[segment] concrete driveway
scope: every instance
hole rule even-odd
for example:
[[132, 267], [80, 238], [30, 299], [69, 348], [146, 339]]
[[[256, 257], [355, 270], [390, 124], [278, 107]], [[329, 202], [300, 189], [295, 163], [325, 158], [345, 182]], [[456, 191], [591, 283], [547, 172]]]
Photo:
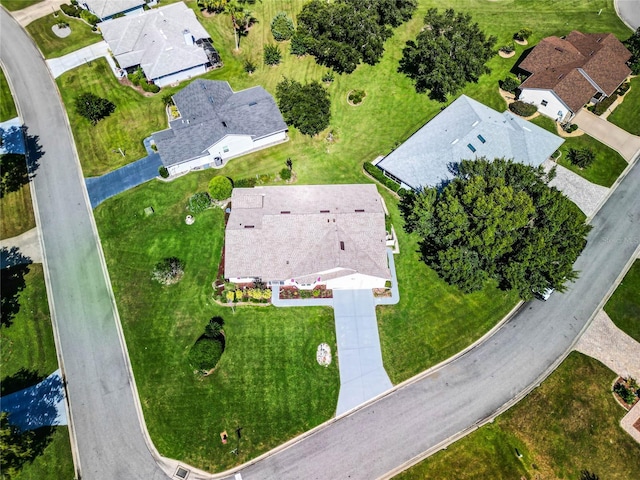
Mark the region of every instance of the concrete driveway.
[[61, 57], [46, 60], [46, 63], [55, 79], [67, 71], [68, 71], [102, 57], [106, 59], [115, 75], [117, 76], [119, 70], [109, 52], [108, 44], [104, 41], [101, 41], [70, 53]]
[[631, 161], [635, 155], [640, 149], [640, 137], [632, 135], [624, 130], [594, 114], [583, 108], [576, 115], [573, 122], [577, 124], [581, 130], [617, 151], [624, 157], [627, 162]]
[[71, 3], [67, 0], [44, 0], [44, 1], [16, 11], [10, 12], [11, 14], [22, 27], [24, 27], [35, 20], [50, 14], [58, 10], [61, 4], [66, 3]]
[[383, 366], [373, 294], [369, 288], [368, 290], [333, 290], [333, 304], [338, 348], [340, 379], [340, 387], [337, 410], [338, 416], [392, 388], [391, 382]]

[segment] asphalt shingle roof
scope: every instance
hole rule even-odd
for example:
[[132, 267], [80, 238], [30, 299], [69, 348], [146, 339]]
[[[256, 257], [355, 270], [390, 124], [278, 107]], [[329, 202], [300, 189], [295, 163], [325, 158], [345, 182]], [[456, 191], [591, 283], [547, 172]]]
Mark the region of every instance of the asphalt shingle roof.
[[500, 113], [462, 94], [452, 103], [395, 150], [380, 161], [377, 165], [415, 189], [438, 185], [453, 178], [450, 166], [464, 159], [473, 159], [483, 157], [490, 159], [505, 158], [537, 167], [546, 159], [563, 143], [563, 139], [507, 111]]
[[288, 129], [272, 96], [263, 88], [259, 86], [237, 92], [233, 92], [228, 82], [197, 79], [173, 96], [174, 102], [182, 117], [171, 122], [169, 130], [154, 133], [153, 137], [164, 164], [168, 166], [180, 163], [206, 154], [208, 148], [228, 135], [249, 135], [256, 140]]
[[224, 272], [225, 278], [260, 278], [265, 281], [295, 279], [301, 283], [313, 283], [317, 278], [319, 272], [328, 272], [321, 275], [322, 280], [351, 274], [355, 272], [382, 278], [390, 278], [390, 272], [387, 264], [384, 209], [375, 184], [350, 185], [280, 186], [233, 189], [231, 202], [232, 206], [225, 233], [225, 259]]

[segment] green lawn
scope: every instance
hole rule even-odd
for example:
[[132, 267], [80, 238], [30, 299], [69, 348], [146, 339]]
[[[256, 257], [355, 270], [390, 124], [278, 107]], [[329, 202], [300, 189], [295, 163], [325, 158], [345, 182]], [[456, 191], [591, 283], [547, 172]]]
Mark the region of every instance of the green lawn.
[[[29, 271], [25, 276], [25, 288], [19, 294], [20, 309], [13, 320], [11, 326], [0, 328], [0, 366], [4, 395], [36, 383], [58, 369], [58, 366], [48, 306], [43, 270], [41, 264], [33, 264], [28, 267]], [[73, 479], [74, 471], [67, 427], [54, 427], [37, 430], [39, 434], [45, 435], [52, 431], [49, 442], [43, 452], [30, 463], [26, 463], [16, 479]], [[2, 283], [4, 293], [11, 289], [11, 285]]]
[[[45, 58], [54, 58], [62, 56], [89, 45], [102, 41], [102, 37], [99, 33], [93, 32], [88, 24], [77, 18], [69, 17], [58, 11], [55, 17], [52, 11], [46, 16], [38, 19], [27, 25], [26, 29], [36, 43]], [[65, 21], [71, 30], [71, 34], [65, 38], [61, 38], [53, 33], [52, 27], [61, 21]]]
[[9, 86], [7, 79], [3, 70], [0, 67], [0, 122], [4, 122], [17, 116], [17, 112]]
[[[616, 375], [597, 361], [573, 352], [543, 384], [517, 405], [490, 424], [483, 427], [396, 477], [401, 480], [454, 478], [459, 479], [519, 479], [556, 478], [577, 479], [581, 471], [586, 469], [608, 480], [625, 480], [634, 477], [640, 469], [640, 446], [619, 426], [619, 422], [626, 412], [614, 399], [611, 392], [611, 383]], [[522, 460], [516, 456], [515, 448], [523, 455]]]
[[[627, 163], [622, 156], [614, 150], [586, 134], [575, 137], [568, 137], [560, 148], [562, 154], [558, 162], [561, 165], [593, 183], [607, 187], [611, 186], [626, 167]], [[585, 169], [580, 168], [574, 165], [569, 161], [567, 156], [570, 148], [578, 149], [583, 148], [590, 148], [595, 152], [596, 158], [593, 164]], [[532, 122], [554, 133], [557, 132], [554, 121], [541, 115], [532, 120]]]
[[14, 11], [29, 7], [30, 6], [41, 2], [44, 0], [0, 0], [0, 4], [10, 11]]
[[631, 80], [631, 89], [625, 94], [623, 102], [619, 104], [607, 120], [622, 128], [632, 134], [636, 135], [640, 135], [640, 77], [636, 77]]
[[0, 200], [0, 239], [10, 238], [21, 234], [35, 227], [36, 226], [30, 189], [30, 184], [22, 186], [18, 191], [7, 193]]
[[605, 306], [605, 310], [615, 324], [621, 329], [636, 340], [640, 342], [640, 260], [636, 260], [614, 293]]

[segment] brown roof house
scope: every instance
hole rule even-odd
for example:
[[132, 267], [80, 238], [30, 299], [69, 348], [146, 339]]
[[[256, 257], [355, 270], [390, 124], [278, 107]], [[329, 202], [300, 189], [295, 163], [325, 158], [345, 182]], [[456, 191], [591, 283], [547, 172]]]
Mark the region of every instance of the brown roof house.
[[541, 113], [559, 121], [568, 120], [588, 102], [598, 103], [613, 93], [631, 72], [626, 63], [632, 55], [612, 33], [583, 33], [573, 30], [568, 36], [561, 38], [553, 36], [542, 39], [517, 67], [530, 74], [521, 85], [519, 99], [525, 102], [535, 104]]
[[306, 290], [320, 285], [333, 289], [382, 288], [391, 277], [387, 256], [384, 205], [374, 184], [350, 185], [275, 186], [233, 189], [231, 208], [225, 235], [224, 276], [231, 282], [242, 283], [260, 280], [271, 285], [292, 285]]

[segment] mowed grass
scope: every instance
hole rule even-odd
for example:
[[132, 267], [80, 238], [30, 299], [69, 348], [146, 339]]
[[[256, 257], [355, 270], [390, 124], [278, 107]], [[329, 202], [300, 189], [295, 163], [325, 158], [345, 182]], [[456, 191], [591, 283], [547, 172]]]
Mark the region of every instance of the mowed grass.
[[[99, 176], [147, 155], [142, 140], [153, 132], [167, 127], [163, 101], [159, 95], [145, 97], [132, 88], [120, 84], [113, 74], [105, 59], [101, 58], [64, 74], [56, 80], [64, 101], [85, 177]], [[95, 126], [88, 120], [76, 113], [75, 100], [79, 94], [90, 92], [107, 99], [116, 105], [114, 113], [98, 122]], [[119, 148], [125, 152], [124, 158], [120, 153]]]
[[[29, 271], [25, 276], [25, 288], [19, 294], [20, 311], [14, 316], [12, 326], [0, 328], [0, 368], [5, 386], [10, 383], [5, 380], [22, 370], [30, 371], [35, 377], [44, 378], [58, 369], [56, 353], [48, 305], [42, 264], [33, 264], [28, 267]], [[27, 462], [15, 478], [21, 480], [34, 479], [73, 479], [74, 471], [68, 429], [64, 426], [59, 426], [54, 429], [50, 442], [42, 453], [31, 462]], [[6, 284], [3, 289], [10, 288]]]
[[42, 2], [44, 0], [0, 0], [0, 5], [4, 6], [7, 10], [12, 11], [20, 10], [21, 9], [26, 8], [35, 4]]
[[[332, 310], [328, 308], [235, 307], [235, 313], [228, 307], [218, 306], [212, 299], [212, 283], [216, 278], [224, 231], [223, 210], [211, 209], [197, 215], [195, 223], [189, 227], [184, 223], [186, 201], [191, 194], [204, 188], [211, 172], [183, 177], [168, 184], [154, 181], [103, 204], [96, 209], [95, 214], [113, 285], [147, 424], [154, 443], [162, 454], [208, 470], [222, 470], [260, 454], [330, 418], [335, 413], [339, 382], [336, 362], [326, 369], [316, 363], [316, 349], [320, 343], [327, 342], [335, 353], [336, 346]], [[211, 317], [218, 315], [225, 320], [226, 350], [213, 374], [205, 378], [195, 375], [188, 365], [187, 354]], [[175, 255], [186, 263], [184, 278], [175, 286], [163, 287], [151, 279], [152, 268], [160, 259]], [[239, 456], [229, 453], [235, 447], [235, 428], [243, 427]], [[218, 435], [225, 429], [233, 440], [223, 446]], [[142, 210], [152, 205], [156, 213], [146, 218]]]
[[[102, 41], [102, 35], [97, 32], [93, 32], [88, 24], [81, 20], [76, 18], [66, 16], [58, 10], [56, 16], [51, 12], [45, 16], [35, 20], [27, 25], [26, 29], [36, 43], [45, 58], [57, 58], [92, 44]], [[52, 27], [62, 21], [68, 23], [71, 31], [70, 35], [64, 38], [60, 38], [52, 31]]]
[[605, 306], [605, 310], [615, 324], [621, 329], [640, 343], [640, 260], [636, 260], [618, 287]]
[[16, 117], [17, 113], [16, 107], [11, 93], [7, 79], [3, 70], [0, 67], [0, 122], [6, 121]]
[[[580, 136], [565, 138], [565, 141], [560, 148], [562, 154], [557, 163], [561, 165], [591, 182], [600, 185], [607, 187], [611, 186], [627, 166], [627, 163], [619, 153], [586, 134]], [[584, 169], [574, 165], [568, 160], [568, 153], [571, 148], [578, 149], [588, 148], [592, 149], [595, 153], [596, 158], [592, 165]], [[533, 123], [554, 133], [557, 132], [554, 121], [546, 117], [540, 115], [532, 120]]]
[[33, 228], [36, 226], [30, 189], [30, 184], [25, 184], [19, 190], [5, 194], [0, 200], [0, 239], [10, 238], [21, 234]]
[[607, 120], [634, 135], [640, 135], [640, 77], [637, 76], [631, 80], [631, 89], [625, 94], [623, 102], [614, 110]]
[[[456, 478], [461, 479], [569, 478], [578, 479], [582, 470], [587, 470], [607, 479], [627, 480], [635, 477], [640, 468], [640, 446], [619, 426], [619, 422], [626, 412], [614, 399], [611, 393], [611, 383], [617, 375], [597, 361], [574, 351], [552, 375], [522, 401], [490, 424], [485, 426], [394, 478], [404, 480]], [[521, 459], [516, 456], [516, 448], [522, 455]]]

